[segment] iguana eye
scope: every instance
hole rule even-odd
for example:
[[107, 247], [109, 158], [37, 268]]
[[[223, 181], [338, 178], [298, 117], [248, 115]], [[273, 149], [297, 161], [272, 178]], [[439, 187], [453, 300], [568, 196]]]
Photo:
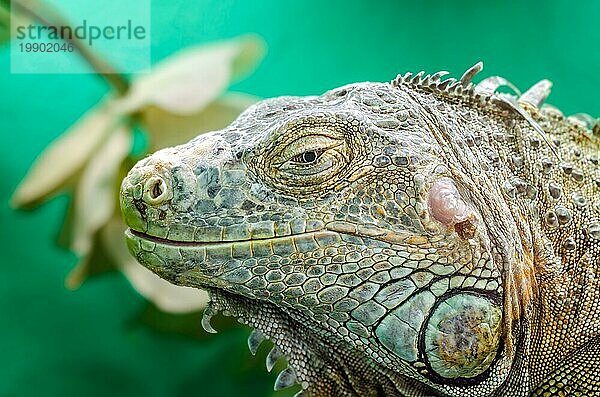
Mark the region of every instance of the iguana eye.
[[350, 161], [351, 157], [346, 140], [340, 132], [314, 128], [306, 128], [299, 132], [286, 134], [283, 139], [276, 143], [267, 158], [272, 171], [268, 174], [269, 178], [275, 180], [278, 185], [305, 187], [319, 185], [326, 181], [330, 181], [344, 169]]
[[310, 164], [315, 162], [320, 158], [324, 151], [322, 150], [310, 150], [293, 157], [290, 161], [301, 164]]
[[322, 159], [324, 154], [343, 144], [343, 140], [329, 136], [320, 134], [310, 134], [298, 138], [288, 143], [284, 144], [276, 154], [276, 159], [282, 164], [286, 163], [307, 164], [315, 163]]

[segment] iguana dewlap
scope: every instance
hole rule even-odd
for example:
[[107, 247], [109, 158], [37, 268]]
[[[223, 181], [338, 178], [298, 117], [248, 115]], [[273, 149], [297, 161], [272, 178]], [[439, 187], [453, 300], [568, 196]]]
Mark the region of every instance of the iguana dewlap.
[[225, 129], [199, 136], [186, 144], [162, 150], [137, 163], [122, 183], [121, 199], [129, 248], [141, 264], [172, 283], [206, 289], [212, 297], [202, 325], [211, 332], [210, 317], [223, 310], [255, 328], [248, 342], [252, 351], [267, 337], [276, 345], [267, 358], [268, 370], [284, 355], [290, 366], [277, 377], [276, 389], [300, 383], [302, 396], [600, 396], [600, 123], [586, 115], [565, 118], [557, 109], [543, 104], [551, 84], [545, 79], [523, 94], [502, 94], [496, 90], [511, 83], [494, 76], [475, 85], [470, 81], [482, 66], [478, 63], [458, 79], [442, 79], [446, 72], [398, 76], [393, 82], [352, 84], [312, 97], [282, 97], [258, 102]]

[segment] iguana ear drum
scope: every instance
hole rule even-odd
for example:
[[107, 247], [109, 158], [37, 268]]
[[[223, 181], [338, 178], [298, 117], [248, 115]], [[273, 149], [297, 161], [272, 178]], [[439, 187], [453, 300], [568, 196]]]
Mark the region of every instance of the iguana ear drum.
[[444, 379], [470, 379], [482, 374], [489, 368], [496, 356], [500, 342], [502, 323], [502, 311], [500, 306], [484, 296], [475, 292], [461, 292], [446, 298], [437, 304], [427, 322], [423, 336], [424, 354], [425, 361], [436, 375]]

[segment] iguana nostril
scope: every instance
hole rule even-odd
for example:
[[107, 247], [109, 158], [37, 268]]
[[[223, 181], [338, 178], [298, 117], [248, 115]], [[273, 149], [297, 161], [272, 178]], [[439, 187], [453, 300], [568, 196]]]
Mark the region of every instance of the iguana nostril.
[[159, 198], [162, 193], [161, 183], [157, 182], [155, 182], [151, 189], [150, 196], [154, 199]]
[[143, 200], [148, 204], [154, 205], [163, 203], [171, 198], [169, 187], [166, 180], [159, 176], [154, 175], [154, 176], [149, 177], [144, 186]]

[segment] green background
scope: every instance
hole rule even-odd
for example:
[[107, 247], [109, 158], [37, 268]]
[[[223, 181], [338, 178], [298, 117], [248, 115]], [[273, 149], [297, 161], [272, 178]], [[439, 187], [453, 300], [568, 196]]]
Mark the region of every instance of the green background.
[[[114, 273], [91, 280], [75, 292], [64, 289], [64, 278], [77, 261], [73, 255], [55, 248], [53, 240], [67, 202], [62, 196], [33, 213], [11, 212], [6, 201], [38, 153], [108, 91], [104, 82], [92, 75], [10, 75], [9, 48], [0, 46], [0, 171], [0, 396], [237, 396], [270, 396], [275, 375], [266, 373], [263, 366], [264, 347], [257, 358], [252, 358], [245, 347], [248, 330], [221, 323], [225, 331], [209, 338], [200, 331], [193, 338], [178, 331], [181, 325], [197, 319], [184, 316], [171, 319], [167, 329], [139, 295], [131, 288], [123, 276]], [[456, 77], [479, 59], [485, 62], [484, 76], [501, 74], [523, 89], [545, 77], [556, 83], [550, 100], [567, 114], [585, 112], [600, 117], [598, 94], [600, 86], [600, 1], [549, 1], [513, 2], [464, 0], [460, 1], [270, 1], [194, 0], [152, 2], [152, 57], [153, 63], [188, 45], [254, 32], [265, 38], [270, 51], [257, 72], [231, 89], [265, 97], [292, 94], [317, 94], [334, 87], [356, 81], [389, 81], [399, 72], [447, 69]]]

